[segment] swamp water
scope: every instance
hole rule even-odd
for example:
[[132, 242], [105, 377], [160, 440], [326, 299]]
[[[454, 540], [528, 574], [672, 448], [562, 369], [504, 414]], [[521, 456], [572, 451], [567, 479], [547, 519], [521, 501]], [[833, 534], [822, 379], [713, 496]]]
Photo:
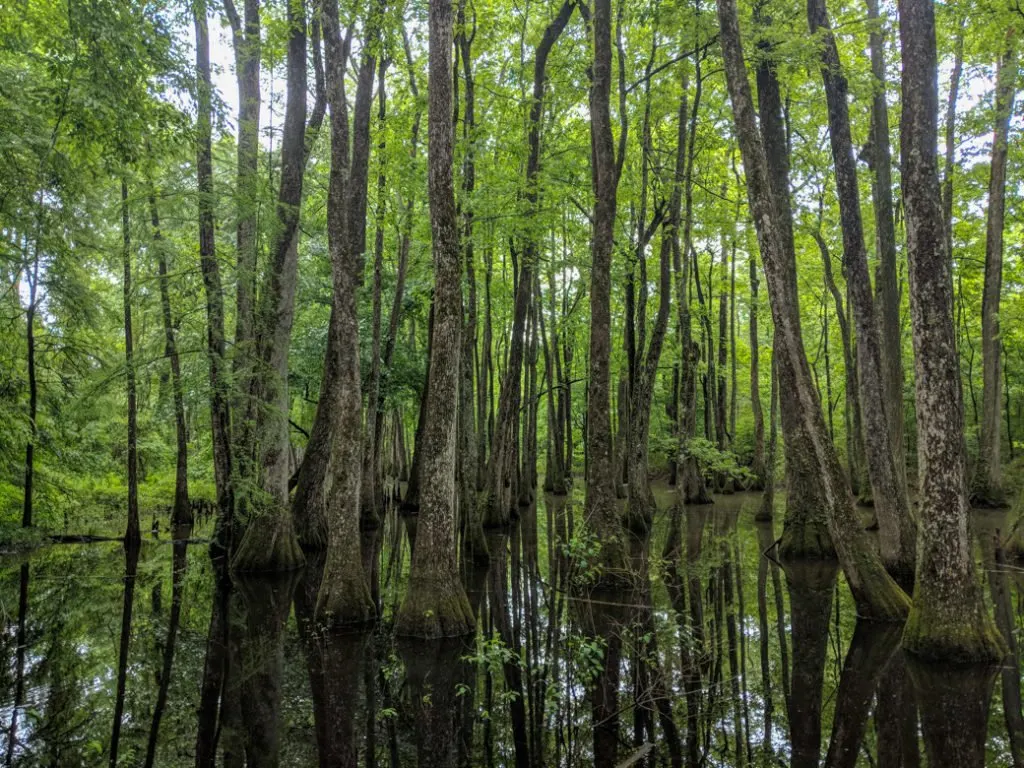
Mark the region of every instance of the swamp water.
[[[760, 497], [751, 494], [717, 497], [715, 506], [671, 510], [666, 493], [650, 539], [632, 543], [636, 586], [616, 592], [570, 589], [572, 579], [587, 581], [585, 569], [570, 573], [568, 554], [583, 563], [594, 544], [578, 536], [581, 502], [541, 496], [508, 534], [488, 534], [491, 564], [462, 573], [479, 628], [476, 637], [436, 642], [394, 639], [390, 624], [408, 572], [408, 542], [395, 516], [363, 546], [378, 570], [383, 621], [364, 631], [324, 634], [310, 622], [318, 584], [317, 564], [280, 578], [216, 579], [205, 544], [148, 539], [134, 557], [116, 543], [60, 544], [0, 562], [0, 755], [6, 766], [109, 766], [113, 750], [121, 766], [342, 766], [818, 766], [1011, 766], [1024, 752], [1017, 658], [998, 668], [930, 668], [906, 660], [899, 649], [899, 628], [857, 623], [848, 590], [834, 563], [804, 563], [784, 569], [761, 553], [770, 549], [782, 525], [752, 521]], [[1024, 599], [1024, 572], [1000, 565], [992, 542], [1006, 516], [977, 512], [973, 527], [989, 599], [1004, 633], [1019, 635]], [[209, 523], [192, 532], [193, 537], [209, 536]]]

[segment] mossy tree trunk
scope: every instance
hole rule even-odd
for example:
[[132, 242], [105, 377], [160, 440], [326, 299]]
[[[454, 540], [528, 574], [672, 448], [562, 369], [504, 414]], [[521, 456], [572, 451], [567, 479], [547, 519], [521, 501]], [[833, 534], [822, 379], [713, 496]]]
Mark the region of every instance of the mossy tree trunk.
[[936, 47], [934, 8], [930, 0], [901, 0], [899, 10], [903, 65], [902, 78], [901, 153], [904, 203], [906, 215], [911, 313], [915, 359], [915, 396], [918, 426], [919, 490], [921, 528], [913, 607], [904, 633], [904, 648], [920, 658], [951, 661], [995, 661], [1003, 657], [1003, 643], [984, 604], [976, 576], [969, 532], [963, 401], [953, 322], [952, 261], [943, 221], [936, 155], [937, 119]]
[[456, 436], [463, 313], [461, 282], [461, 263], [452, 172], [453, 134], [452, 60], [453, 20], [451, 0], [434, 0], [429, 8], [428, 165], [430, 211], [435, 282], [428, 387], [421, 449], [419, 517], [408, 588], [395, 620], [397, 634], [431, 639], [471, 633], [476, 624], [463, 586], [458, 576], [455, 525]]
[[328, 236], [334, 286], [333, 309], [338, 319], [338, 334], [334, 345], [338, 386], [332, 414], [332, 483], [327, 508], [328, 547], [323, 581], [318, 599], [317, 615], [330, 624], [359, 623], [374, 616], [374, 607], [361, 558], [359, 533], [361, 488], [363, 469], [363, 432], [359, 348], [358, 291], [362, 279], [369, 150], [369, 126], [375, 65], [376, 30], [370, 22], [357, 77], [351, 157], [348, 152], [349, 132], [344, 89], [343, 46], [336, 1], [325, 0], [322, 11], [326, 45], [327, 89], [331, 112], [331, 163], [328, 212]]

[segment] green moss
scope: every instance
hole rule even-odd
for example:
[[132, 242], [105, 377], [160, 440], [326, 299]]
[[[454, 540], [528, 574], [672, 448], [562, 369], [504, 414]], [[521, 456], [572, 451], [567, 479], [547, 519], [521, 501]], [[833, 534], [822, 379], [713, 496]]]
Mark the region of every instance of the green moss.
[[877, 557], [862, 553], [857, 566], [857, 576], [861, 583], [854, 589], [850, 580], [858, 617], [868, 621], [887, 622], [902, 622], [906, 620], [911, 607], [911, 600], [891, 576], [885, 571]]
[[1008, 652], [1004, 639], [982, 604], [973, 610], [958, 613], [948, 606], [942, 609], [930, 609], [918, 600], [912, 609], [904, 631], [902, 644], [906, 652], [923, 661], [936, 662], [950, 662], [959, 664], [978, 663], [995, 663], [1005, 658]]
[[289, 512], [283, 508], [274, 512], [268, 510], [251, 521], [242, 537], [231, 563], [232, 570], [239, 572], [284, 572], [299, 568], [304, 564], [305, 558], [293, 531]]
[[410, 580], [408, 590], [396, 616], [395, 631], [398, 636], [428, 639], [435, 639], [472, 634], [476, 629], [476, 621], [463, 586], [456, 578], [446, 579], [426, 578], [414, 575]]
[[328, 563], [320, 588], [317, 601], [316, 616], [319, 623], [324, 626], [331, 627], [358, 625], [372, 622], [376, 617], [376, 611], [367, 582], [362, 573], [332, 574], [332, 567]]

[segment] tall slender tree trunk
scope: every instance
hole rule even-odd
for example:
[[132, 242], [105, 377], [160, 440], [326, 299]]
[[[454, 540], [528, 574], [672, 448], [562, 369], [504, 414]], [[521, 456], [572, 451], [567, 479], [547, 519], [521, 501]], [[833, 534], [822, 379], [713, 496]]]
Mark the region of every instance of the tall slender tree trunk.
[[235, 373], [245, 375], [254, 353], [257, 265], [257, 225], [259, 206], [258, 177], [258, 161], [261, 95], [260, 88], [261, 40], [259, 0], [242, 0], [243, 7], [241, 16], [233, 0], [224, 0], [224, 6], [232, 30], [238, 97], [237, 173], [235, 203], [236, 229], [236, 288]]
[[200, 262], [206, 300], [207, 336], [207, 353], [209, 368], [210, 402], [215, 482], [217, 494], [218, 514], [216, 533], [211, 548], [215, 554], [231, 553], [234, 548], [233, 516], [234, 510], [230, 408], [229, 402], [230, 389], [225, 350], [224, 298], [220, 270], [215, 251], [214, 195], [212, 157], [212, 90], [206, 0], [199, 0], [192, 6], [196, 38], [196, 65], [198, 88], [197, 137], [197, 171]]
[[130, 221], [127, 180], [122, 177], [121, 184], [121, 214], [122, 222], [123, 305], [125, 340], [125, 363], [127, 402], [127, 443], [128, 517], [125, 538], [126, 546], [137, 546], [141, 540], [138, 501], [138, 464], [137, 453], [138, 437], [136, 379], [132, 317], [133, 290], [132, 285]]
[[934, 8], [930, 0], [899, 0], [902, 55], [901, 171], [908, 240], [908, 264], [915, 364], [915, 395], [918, 425], [921, 536], [913, 604], [902, 642], [906, 651], [925, 659], [956, 661], [997, 661], [1006, 651], [984, 602], [976, 579], [969, 527], [962, 390], [953, 324], [952, 261], [945, 232], [936, 157], [938, 96]]
[[956, 168], [956, 121], [959, 92], [962, 74], [964, 43], [967, 19], [967, 12], [961, 14], [959, 24], [954, 43], [953, 63], [950, 76], [948, 97], [944, 128], [945, 149], [944, 160], [944, 171], [942, 181], [942, 197], [943, 215], [948, 249], [952, 254], [952, 231], [954, 176]]
[[430, 638], [460, 635], [474, 632], [476, 621], [458, 573], [455, 534], [455, 512], [456, 436], [463, 313], [461, 283], [461, 265], [453, 177], [453, 116], [452, 79], [453, 14], [450, 0], [432, 0], [429, 7], [428, 156], [429, 195], [435, 282], [429, 385], [426, 397], [426, 420], [423, 431], [419, 515], [408, 590], [396, 617], [396, 632], [400, 635]]
[[[783, 345], [788, 342], [779, 331], [777, 318], [773, 362], [780, 389], [788, 395], [779, 401], [786, 465], [786, 508], [780, 553], [785, 557], [831, 557], [836, 552], [828, 530], [825, 493], [818, 475], [812, 438], [800, 417], [799, 401], [790, 395], [793, 391], [792, 369], [786, 361], [790, 353], [783, 354]], [[760, 130], [767, 166], [768, 183], [779, 216], [782, 256], [779, 265], [785, 276], [784, 286], [793, 300], [792, 317], [798, 319], [798, 294], [796, 286], [796, 265], [789, 183], [789, 147], [784, 126], [780, 88], [770, 45], [765, 41], [761, 45], [762, 50], [756, 76]], [[769, 302], [775, 319], [775, 304], [769, 266], [770, 258], [761, 244], [761, 257], [769, 291]], [[801, 336], [798, 325], [793, 336], [798, 345], [792, 352], [803, 356]], [[772, 21], [761, 8], [757, 19], [764, 27], [770, 27]], [[744, 166], [747, 159], [744, 151]]]
[[749, 307], [750, 384], [751, 409], [754, 427], [754, 448], [751, 469], [755, 479], [752, 490], [761, 490], [765, 487], [766, 473], [765, 440], [764, 418], [761, 400], [760, 381], [760, 346], [758, 326], [759, 300], [759, 280], [756, 256], [752, 249], [749, 255], [750, 302]]
[[188, 441], [184, 402], [184, 394], [176, 336], [176, 328], [173, 319], [170, 297], [170, 283], [167, 258], [167, 245], [162, 236], [155, 189], [150, 185], [148, 201], [152, 230], [153, 247], [157, 255], [160, 299], [165, 341], [164, 349], [170, 363], [172, 392], [175, 418], [176, 452], [175, 493], [172, 509], [171, 522], [173, 526], [190, 525], [194, 519], [189, 502], [188, 481]]
[[459, 404], [458, 478], [460, 523], [463, 531], [463, 546], [468, 554], [479, 564], [488, 560], [487, 544], [483, 532], [481, 511], [477, 502], [477, 430], [474, 396], [474, 366], [477, 342], [477, 295], [473, 230], [473, 199], [476, 175], [475, 152], [475, 85], [473, 73], [472, 44], [476, 29], [474, 20], [471, 35], [467, 29], [465, 0], [460, 0], [457, 15], [456, 58], [461, 64], [465, 93], [463, 119], [463, 139], [465, 143], [462, 184], [464, 196], [462, 203], [462, 226], [463, 246], [468, 292], [462, 350]]
[[1011, 26], [1006, 35], [1005, 45], [997, 66], [995, 102], [995, 116], [987, 209], [985, 265], [982, 310], [982, 350], [983, 388], [978, 460], [975, 468], [971, 492], [972, 502], [978, 506], [1002, 506], [1005, 502], [1001, 473], [1001, 429], [1002, 345], [999, 316], [1003, 265], [1003, 244], [1005, 220], [1009, 126], [1015, 102], [1017, 74], [1017, 31]]
[[873, 21], [869, 37], [872, 72], [875, 82], [872, 96], [870, 165], [872, 172], [872, 193], [878, 263], [875, 280], [881, 348], [881, 360], [889, 436], [897, 473], [897, 481], [902, 489], [907, 487], [906, 454], [904, 443], [904, 426], [902, 336], [900, 313], [900, 289], [897, 263], [889, 118], [888, 113], [884, 29], [879, 14], [879, 0], [867, 0], [868, 18]]
[[717, 0], [721, 43], [732, 110], [747, 177], [748, 199], [757, 229], [776, 329], [775, 348], [779, 354], [779, 378], [812, 450], [806, 461], [816, 469], [816, 481], [823, 494], [828, 527], [860, 614], [878, 620], [902, 620], [908, 609], [908, 598], [886, 572], [860, 525], [834, 447], [828, 438], [820, 405], [802, 345], [796, 290], [796, 276], [788, 256], [780, 221], [780, 208], [770, 180], [764, 145], [758, 132], [751, 89], [747, 78], [734, 0]]
[[365, 423], [364, 428], [360, 512], [361, 521], [364, 527], [380, 525], [380, 514], [381, 487], [378, 477], [380, 470], [379, 462], [382, 421], [377, 414], [384, 415], [379, 405], [380, 398], [382, 329], [382, 286], [386, 185], [385, 160], [386, 144], [385, 133], [386, 107], [385, 73], [389, 62], [381, 56], [377, 70], [378, 120], [379, 136], [377, 150], [379, 168], [377, 179], [377, 198], [374, 216], [375, 224], [372, 295], [370, 368], [367, 390]]
[[[696, 437], [697, 405], [696, 389], [701, 351], [692, 336], [690, 277], [692, 258], [693, 172], [696, 130], [700, 107], [702, 87], [699, 55], [696, 70], [696, 85], [693, 104], [689, 109], [689, 119], [686, 129], [686, 154], [683, 193], [685, 208], [681, 215], [678, 206], [669, 210], [675, 235], [673, 241], [673, 265], [676, 277], [677, 307], [681, 354], [679, 401], [677, 407], [679, 446], [677, 488], [682, 502], [688, 504], [703, 504], [711, 502], [702, 471], [688, 444]], [[682, 64], [680, 113], [687, 111], [689, 83], [689, 64], [685, 59]]]
[[[258, 476], [259, 495], [249, 499], [248, 511], [255, 516], [250, 520], [231, 566], [240, 571], [281, 571], [301, 567], [303, 558], [295, 533], [288, 502], [289, 411], [288, 362], [298, 276], [298, 232], [306, 157], [305, 149], [307, 106], [307, 43], [305, 10], [303, 4], [289, 3], [287, 7], [290, 32], [287, 56], [287, 97], [284, 129], [281, 147], [281, 169], [277, 208], [278, 230], [271, 259], [267, 267], [256, 315], [255, 338], [258, 372], [253, 370], [249, 390], [251, 416], [247, 414], [246, 422], [255, 419], [255, 447], [242, 446], [239, 456], [240, 470], [245, 462], [255, 458], [253, 470]], [[251, 427], [247, 422], [242, 431], [247, 434]]]
[[592, 171], [595, 200], [591, 249], [589, 363], [586, 440], [588, 453], [585, 512], [588, 527], [601, 544], [606, 577], [614, 578], [616, 569], [624, 568], [625, 557], [616, 511], [610, 415], [611, 291], [611, 266], [619, 173], [610, 115], [610, 93], [612, 73], [611, 18], [611, 0], [595, 0], [592, 13], [593, 60], [590, 92]]
[[38, 431], [38, 383], [36, 369], [35, 324], [37, 308], [39, 276], [39, 242], [37, 237], [33, 246], [33, 257], [31, 269], [27, 270], [29, 289], [29, 299], [26, 314], [26, 349], [27, 375], [29, 390], [29, 435], [26, 445], [24, 475], [22, 526], [27, 528], [33, 526], [34, 476], [34, 452]]
[[830, 138], [840, 210], [845, 272], [857, 333], [857, 372], [861, 401], [874, 405], [862, 410], [864, 441], [876, 513], [878, 517], [882, 562], [899, 583], [908, 587], [912, 583], [915, 563], [916, 526], [912, 516], [906, 485], [896, 457], [899, 446], [892, 446], [893, 433], [889, 426], [891, 394], [885, 383], [880, 325], [876, 318], [862, 224], [856, 165], [851, 136], [847, 101], [848, 90], [827, 13], [826, 0], [808, 0], [807, 10], [810, 30], [820, 38], [821, 72], [826, 94]]
[[362, 622], [373, 616], [374, 605], [360, 556], [360, 486], [362, 478], [362, 406], [359, 351], [358, 290], [362, 279], [368, 170], [371, 93], [376, 64], [372, 48], [376, 33], [370, 23], [366, 43], [358, 72], [351, 159], [349, 165], [349, 131], [344, 86], [344, 50], [336, 0], [324, 0], [321, 16], [324, 27], [327, 88], [331, 117], [331, 162], [328, 211], [328, 233], [334, 288], [332, 309], [337, 319], [333, 367], [338, 381], [331, 391], [333, 459], [331, 493], [327, 505], [328, 548], [324, 574], [317, 603], [317, 614], [335, 624]]

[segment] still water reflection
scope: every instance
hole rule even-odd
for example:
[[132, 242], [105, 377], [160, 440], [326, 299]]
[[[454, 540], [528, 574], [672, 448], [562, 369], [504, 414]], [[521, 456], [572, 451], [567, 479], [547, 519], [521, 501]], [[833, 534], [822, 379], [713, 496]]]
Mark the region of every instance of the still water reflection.
[[1024, 739], [1017, 646], [1024, 586], [1021, 571], [1005, 565], [995, 543], [1006, 522], [999, 514], [978, 513], [974, 527], [993, 611], [1014, 652], [1001, 668], [937, 668], [909, 662], [899, 649], [900, 628], [858, 623], [843, 578], [833, 562], [778, 563], [770, 556], [779, 524], [753, 522], [760, 497], [739, 494], [717, 498], [715, 506], [661, 510], [650, 538], [631, 542], [636, 584], [616, 591], [579, 588], [588, 576], [567, 554], [585, 552], [586, 542], [573, 534], [581, 507], [564, 498], [541, 498], [510, 531], [488, 532], [489, 567], [467, 565], [462, 577], [479, 624], [476, 637], [432, 643], [394, 639], [389, 625], [407, 576], [409, 544], [398, 516], [363, 541], [366, 562], [378, 572], [382, 622], [355, 632], [325, 632], [312, 620], [323, 563], [313, 559], [302, 571], [276, 578], [230, 578], [213, 570], [199, 529], [147, 543], [128, 554], [117, 544], [57, 545], [18, 559], [0, 559], [0, 757], [6, 766], [589, 766], [1016, 766], [1024, 759]]

